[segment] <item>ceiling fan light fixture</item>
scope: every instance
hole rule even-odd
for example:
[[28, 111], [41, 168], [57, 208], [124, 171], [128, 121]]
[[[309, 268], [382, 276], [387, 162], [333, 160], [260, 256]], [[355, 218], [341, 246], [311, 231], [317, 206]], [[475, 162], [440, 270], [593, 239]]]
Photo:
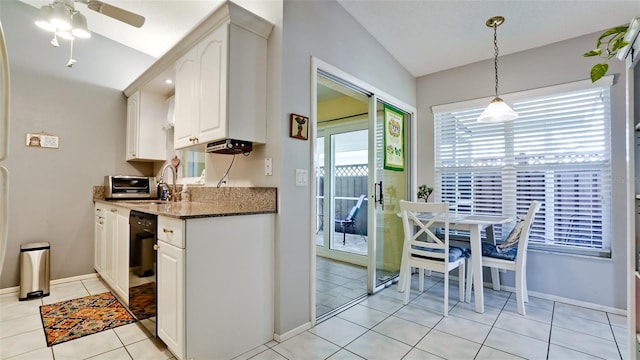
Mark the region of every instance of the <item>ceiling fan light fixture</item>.
[[495, 16], [488, 19], [485, 23], [487, 27], [493, 28], [494, 32], [494, 59], [495, 81], [495, 96], [489, 105], [477, 119], [478, 122], [489, 123], [497, 123], [511, 121], [518, 118], [518, 114], [501, 99], [498, 95], [498, 58], [497, 27], [504, 23], [505, 19], [501, 16]]
[[74, 37], [70, 31], [57, 31], [56, 34], [61, 38], [67, 40], [73, 40], [74, 38]]
[[86, 38], [90, 38], [91, 34], [88, 29], [87, 24], [86, 17], [78, 12], [74, 12], [72, 19], [72, 27], [71, 34], [76, 37], [84, 39]]
[[53, 7], [53, 11], [50, 22], [54, 26], [59, 30], [67, 31], [71, 30], [72, 26], [71, 17], [71, 11], [64, 3], [58, 2], [59, 3], [54, 3]]
[[487, 123], [497, 123], [510, 121], [515, 120], [519, 115], [500, 98], [496, 96], [489, 105], [477, 119], [478, 122]]
[[51, 32], [55, 32], [56, 28], [51, 24], [50, 20], [52, 16], [53, 11], [53, 7], [50, 5], [45, 5], [40, 8], [40, 14], [41, 18], [35, 21], [35, 25], [44, 30]]

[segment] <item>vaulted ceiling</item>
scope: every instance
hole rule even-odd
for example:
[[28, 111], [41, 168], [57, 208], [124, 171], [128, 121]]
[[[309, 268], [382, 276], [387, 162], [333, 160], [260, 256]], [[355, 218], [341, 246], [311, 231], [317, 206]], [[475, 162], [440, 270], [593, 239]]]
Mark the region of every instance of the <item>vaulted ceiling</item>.
[[[640, 16], [640, 1], [544, 0], [459, 1], [455, 0], [438, 1], [432, 0], [336, 0], [368, 31], [415, 77], [492, 58], [493, 54], [493, 31], [485, 26], [485, 20], [499, 14], [507, 19], [498, 29], [498, 39], [501, 55], [512, 53], [572, 38], [627, 23], [635, 16]], [[222, 4], [223, 0], [106, 0], [105, 2], [139, 14], [147, 18], [144, 26], [138, 29], [90, 10], [82, 3], [76, 1], [76, 8], [88, 18], [89, 30], [157, 58], [169, 49], [204, 18]], [[268, 6], [268, 0], [238, 0], [237, 3], [250, 9]], [[21, 0], [38, 8], [50, 2], [46, 0]]]

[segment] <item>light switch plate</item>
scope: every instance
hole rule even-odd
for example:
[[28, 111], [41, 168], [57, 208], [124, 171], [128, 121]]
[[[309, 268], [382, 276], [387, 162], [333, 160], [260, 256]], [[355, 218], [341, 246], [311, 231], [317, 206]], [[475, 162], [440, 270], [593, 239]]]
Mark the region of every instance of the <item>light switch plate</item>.
[[265, 158], [265, 175], [268, 176], [272, 176], [273, 174], [272, 166], [273, 166], [272, 162], [272, 158]]
[[308, 170], [304, 169], [296, 169], [296, 179], [295, 177], [296, 186], [308, 186]]

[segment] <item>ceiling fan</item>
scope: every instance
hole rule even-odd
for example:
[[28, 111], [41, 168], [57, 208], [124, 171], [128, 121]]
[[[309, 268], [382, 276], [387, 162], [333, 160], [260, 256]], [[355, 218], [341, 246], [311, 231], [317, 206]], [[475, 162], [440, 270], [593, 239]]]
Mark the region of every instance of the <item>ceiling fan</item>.
[[145, 18], [142, 16], [134, 13], [112, 5], [103, 2], [98, 0], [75, 0], [75, 1], [86, 4], [88, 8], [97, 12], [115, 19], [128, 24], [132, 26], [140, 28], [145, 22]]
[[[42, 6], [40, 9], [42, 17], [46, 20], [53, 21], [54, 27], [56, 22], [65, 21], [70, 24], [72, 20], [79, 12], [75, 9], [74, 2], [86, 4], [89, 9], [123, 22], [132, 26], [140, 28], [145, 23], [145, 17], [98, 0], [54, 0], [51, 4]], [[80, 14], [81, 19], [85, 17]], [[63, 29], [67, 27], [63, 25]]]
[[86, 4], [88, 8], [92, 10], [135, 27], [140, 28], [144, 23], [146, 19], [142, 16], [134, 13], [103, 2], [99, 0], [54, 0], [51, 4], [42, 6], [40, 9], [41, 18], [34, 22], [37, 26], [47, 31], [54, 33], [54, 38], [49, 42], [55, 47], [59, 47], [58, 36], [71, 41], [71, 47], [70, 58], [66, 67], [71, 67], [77, 62], [73, 57], [73, 42], [77, 37], [82, 39], [92, 37], [88, 29], [86, 17], [75, 9], [74, 2]]

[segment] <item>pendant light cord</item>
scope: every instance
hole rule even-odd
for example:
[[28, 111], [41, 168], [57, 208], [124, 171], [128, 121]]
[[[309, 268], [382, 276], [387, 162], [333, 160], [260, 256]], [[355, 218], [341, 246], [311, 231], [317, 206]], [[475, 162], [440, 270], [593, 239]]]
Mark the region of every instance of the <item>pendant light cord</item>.
[[498, 24], [494, 22], [493, 26], [494, 30], [494, 59], [495, 81], [495, 96], [497, 99], [498, 95], [498, 81], [499, 83], [498, 74], [498, 58], [499, 50], [498, 52], [497, 32], [497, 28]]

